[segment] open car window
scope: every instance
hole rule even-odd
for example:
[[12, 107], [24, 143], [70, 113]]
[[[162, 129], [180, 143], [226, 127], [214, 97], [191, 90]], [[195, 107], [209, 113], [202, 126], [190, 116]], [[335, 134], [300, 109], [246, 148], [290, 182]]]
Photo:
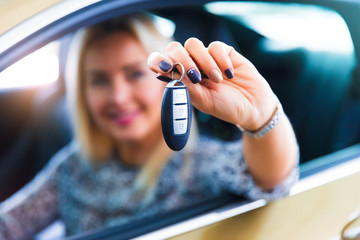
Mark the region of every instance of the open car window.
[[300, 4], [251, 2], [225, 3], [208, 3], [205, 9], [214, 14], [226, 17], [255, 31], [263, 36], [254, 46], [243, 50], [244, 55], [248, 57], [265, 77], [284, 104], [287, 113], [295, 129], [300, 147], [300, 158], [302, 163], [354, 144], [358, 142], [359, 136], [346, 127], [351, 120], [355, 123], [354, 132], [357, 127], [355, 115], [351, 118], [348, 107], [354, 100], [351, 90], [355, 83], [353, 72], [357, 64], [352, 38], [346, 23], [340, 14], [329, 8], [312, 5]]
[[30, 54], [14, 64], [9, 67], [5, 70], [0, 73], [0, 92], [7, 89], [11, 90], [16, 88], [36, 86], [53, 83], [58, 80], [59, 76], [59, 55], [60, 41], [55, 41]]
[[[360, 109], [359, 94], [354, 90], [357, 84], [354, 78], [357, 62], [353, 41], [347, 25], [341, 15], [330, 8], [306, 4], [259, 2], [217, 2], [201, 5], [174, 7], [147, 7], [143, 9], [157, 16], [158, 26], [162, 33], [169, 36], [182, 43], [189, 37], [199, 37], [206, 45], [213, 41], [223, 41], [234, 47], [254, 64], [267, 81], [280, 100], [295, 130], [300, 149], [300, 162], [303, 167], [303, 176], [310, 175], [313, 161], [317, 167], [330, 160], [323, 156], [354, 145], [360, 141], [360, 124], [358, 120]], [[1, 164], [10, 161], [20, 164], [31, 154], [31, 173], [24, 181], [29, 181], [44, 165], [48, 158], [72, 140], [72, 130], [69, 122], [65, 87], [60, 84], [53, 84], [61, 91], [52, 91], [49, 97], [47, 88], [33, 90], [41, 83], [53, 83], [61, 77], [61, 68], [66, 61], [57, 55], [61, 44], [67, 44], [66, 37], [71, 41], [74, 28], [67, 35], [53, 41], [32, 54], [24, 58], [0, 73], [0, 98], [4, 99], [0, 105], [0, 115], [6, 114], [11, 117], [2, 121], [0, 129], [1, 141], [13, 147], [1, 149]], [[187, 205], [183, 208], [127, 223], [67, 237], [71, 239], [100, 239], [105, 237], [117, 239], [137, 236], [205, 213], [231, 203], [250, 204], [248, 199], [230, 194]], [[195, 110], [195, 117], [201, 133], [229, 142], [237, 141], [242, 135], [235, 126]], [[54, 225], [38, 235], [37, 239], [48, 239], [64, 236], [64, 225], [59, 221]], [[18, 114], [15, 109], [24, 102], [33, 103], [25, 115]], [[6, 185], [19, 173], [2, 175], [2, 184]], [[18, 100], [12, 109], [8, 104], [12, 98]], [[2, 169], [15, 170], [15, 166]], [[30, 123], [25, 123], [25, 119], [31, 119]], [[16, 118], [24, 121], [13, 122]], [[14, 188], [3, 194], [9, 194]], [[16, 187], [23, 186], [23, 182]], [[27, 90], [20, 88], [26, 86]]]

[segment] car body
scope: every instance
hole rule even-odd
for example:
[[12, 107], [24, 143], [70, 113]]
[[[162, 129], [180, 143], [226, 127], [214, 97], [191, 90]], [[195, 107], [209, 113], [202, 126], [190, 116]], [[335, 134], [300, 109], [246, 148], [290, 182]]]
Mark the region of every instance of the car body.
[[[240, 1], [221, 2], [209, 1], [143, 1], [139, 0], [127, 1], [61, 1], [57, 0], [47, 1], [34, 0], [25, 2], [12, 0], [0, 2], [0, 16], [4, 16], [0, 24], [0, 77], [12, 65], [31, 53], [53, 42], [58, 41], [59, 70], [56, 81], [47, 84], [6, 88], [0, 89], [0, 146], [0, 196], [3, 200], [33, 178], [52, 155], [71, 140], [72, 132], [66, 109], [65, 98], [66, 93], [64, 75], [65, 60], [68, 53], [68, 44], [75, 30], [115, 17], [139, 11], [149, 11], [174, 23], [176, 27], [174, 38], [181, 42], [191, 36], [197, 36], [207, 44], [217, 39], [237, 46], [241, 53], [248, 57], [265, 77], [281, 101], [294, 127], [300, 146], [301, 179], [289, 197], [269, 203], [262, 199], [254, 202], [232, 196], [227, 196], [185, 209], [124, 226], [114, 227], [70, 237], [70, 239], [124, 239], [137, 237], [141, 239], [220, 239], [327, 239], [337, 237], [351, 214], [360, 203], [360, 191], [357, 186], [360, 180], [360, 124], [360, 102], [358, 61], [360, 57], [360, 3], [349, 0], [327, 0], [246, 2]], [[229, 141], [237, 137], [232, 126], [212, 117], [197, 113], [198, 120], [204, 124], [202, 130]], [[283, 22], [288, 18], [290, 26], [280, 38], [270, 38], [276, 29], [272, 27]], [[318, 32], [304, 31], [295, 24], [304, 22], [309, 16], [308, 28], [318, 22], [310, 16], [317, 16], [320, 23]], [[326, 32], [315, 35], [321, 30], [327, 30], [345, 38], [330, 39]], [[313, 48], [309, 45], [323, 34], [325, 39]], [[302, 34], [307, 41], [305, 45], [295, 41]], [[281, 41], [288, 36], [296, 36], [288, 41], [294, 45]], [[269, 30], [260, 27], [270, 21]], [[340, 33], [336, 32], [338, 24], [342, 27]], [[300, 17], [291, 22], [291, 15]], [[261, 18], [251, 18], [258, 13]], [[335, 24], [331, 21], [337, 16]]]

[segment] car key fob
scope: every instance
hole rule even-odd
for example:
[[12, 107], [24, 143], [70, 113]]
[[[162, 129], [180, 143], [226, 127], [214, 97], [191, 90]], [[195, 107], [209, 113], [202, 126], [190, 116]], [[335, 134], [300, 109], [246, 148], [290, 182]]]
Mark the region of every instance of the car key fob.
[[178, 151], [184, 148], [188, 140], [191, 126], [192, 110], [188, 91], [185, 85], [181, 80], [183, 78], [183, 74], [180, 80], [173, 80], [167, 84], [165, 88], [162, 101], [161, 118], [162, 129], [164, 138], [169, 148], [175, 151]]

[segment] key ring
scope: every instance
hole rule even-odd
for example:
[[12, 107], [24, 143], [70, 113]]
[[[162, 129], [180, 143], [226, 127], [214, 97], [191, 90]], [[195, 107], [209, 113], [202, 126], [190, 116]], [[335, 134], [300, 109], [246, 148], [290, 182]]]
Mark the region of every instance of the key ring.
[[[179, 81], [182, 81], [184, 77], [185, 73], [185, 71], [184, 67], [180, 62], [176, 62], [173, 67], [174, 69], [175, 67], [175, 66], [179, 65], [181, 68], [181, 75]], [[174, 80], [174, 71], [172, 71], [172, 80]]]

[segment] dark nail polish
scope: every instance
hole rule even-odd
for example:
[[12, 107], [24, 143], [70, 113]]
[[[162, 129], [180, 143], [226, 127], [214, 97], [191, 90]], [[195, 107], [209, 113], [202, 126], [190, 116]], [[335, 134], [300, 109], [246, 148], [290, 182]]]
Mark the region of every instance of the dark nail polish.
[[170, 82], [172, 79], [168, 77], [160, 75], [159, 74], [156, 78], [162, 81], [166, 82]]
[[199, 73], [193, 68], [192, 68], [188, 70], [187, 73], [188, 78], [195, 84], [200, 82], [201, 81], [201, 77]]
[[233, 73], [229, 67], [228, 69], [227, 69], [224, 71], [226, 76], [227, 76], [228, 79], [232, 79], [234, 77]]
[[161, 61], [159, 64], [160, 69], [165, 72], [168, 72], [172, 67], [172, 65], [166, 61]]
[[175, 67], [171, 70], [176, 73], [180, 73], [178, 69]]
[[209, 78], [206, 74], [202, 73], [201, 74], [201, 78], [204, 79], [209, 79]]
[[201, 78], [204, 79], [209, 79], [209, 78], [200, 68], [199, 71], [200, 69]]

